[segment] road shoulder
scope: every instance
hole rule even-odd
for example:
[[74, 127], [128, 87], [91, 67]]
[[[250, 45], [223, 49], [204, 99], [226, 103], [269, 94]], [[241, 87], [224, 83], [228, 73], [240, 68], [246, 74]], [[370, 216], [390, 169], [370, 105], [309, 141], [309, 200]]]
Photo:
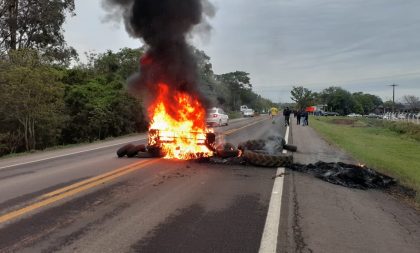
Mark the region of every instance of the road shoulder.
[[[417, 252], [420, 247], [420, 214], [415, 210], [399, 202], [384, 192], [371, 190], [367, 191], [347, 188], [331, 184], [301, 173], [289, 171], [284, 190], [283, 207], [287, 209], [282, 216], [281, 232], [279, 236], [279, 252], [306, 252], [310, 251], [317, 252]], [[296, 121], [292, 120], [291, 134], [293, 144], [298, 146], [298, 151], [294, 155], [295, 162], [304, 163], [311, 163], [321, 160], [327, 162], [340, 162], [357, 163], [349, 155], [323, 140], [313, 129], [307, 126], [297, 126]]]

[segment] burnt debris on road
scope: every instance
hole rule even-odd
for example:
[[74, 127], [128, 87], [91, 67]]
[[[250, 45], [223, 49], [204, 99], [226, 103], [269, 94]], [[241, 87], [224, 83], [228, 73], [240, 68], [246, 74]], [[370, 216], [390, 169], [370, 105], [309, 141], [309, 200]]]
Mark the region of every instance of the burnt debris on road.
[[361, 189], [381, 189], [389, 187], [396, 184], [396, 180], [393, 178], [385, 175], [365, 166], [341, 163], [342, 162], [334, 163], [328, 163], [320, 161], [314, 164], [309, 164], [305, 165], [296, 163], [291, 165], [289, 169], [296, 171], [310, 174], [327, 182], [347, 187]]
[[[208, 147], [214, 154], [210, 156], [203, 154], [196, 154], [189, 160], [197, 160], [200, 162], [207, 162], [227, 164], [248, 164], [265, 167], [279, 167], [291, 165], [293, 162], [293, 156], [290, 154], [282, 154], [283, 149], [295, 152], [298, 148], [293, 145], [288, 145], [282, 136], [270, 136], [266, 139], [249, 140], [238, 145], [238, 147], [230, 143], [226, 143], [216, 144], [216, 138], [214, 133], [207, 133], [205, 140], [202, 140], [202, 144]], [[135, 146], [131, 144], [127, 144], [117, 150], [117, 156], [121, 158], [125, 156], [129, 157], [148, 158], [156, 158], [165, 157], [164, 149], [161, 148], [159, 138], [154, 138], [153, 143], [146, 146], [142, 145]]]
[[[390, 177], [365, 166], [344, 163], [340, 162], [334, 163], [329, 163], [320, 161], [313, 164], [305, 164], [293, 163], [293, 158], [292, 154], [285, 154], [281, 152], [285, 149], [294, 152], [297, 150], [297, 146], [286, 144], [285, 140], [280, 136], [270, 136], [265, 139], [250, 140], [240, 143], [237, 147], [230, 143], [224, 143], [216, 145], [215, 133], [207, 134], [206, 140], [202, 143], [214, 152], [212, 156], [203, 156], [197, 155], [198, 158], [192, 159], [202, 163], [208, 163], [230, 165], [251, 165], [270, 168], [285, 167], [294, 171], [310, 174], [327, 182], [347, 187], [361, 189], [383, 189], [396, 184], [396, 180]], [[155, 142], [155, 145], [143, 146], [145, 145], [136, 146], [128, 144], [120, 148], [116, 153], [120, 157], [125, 156], [143, 158], [162, 157], [166, 156]]]

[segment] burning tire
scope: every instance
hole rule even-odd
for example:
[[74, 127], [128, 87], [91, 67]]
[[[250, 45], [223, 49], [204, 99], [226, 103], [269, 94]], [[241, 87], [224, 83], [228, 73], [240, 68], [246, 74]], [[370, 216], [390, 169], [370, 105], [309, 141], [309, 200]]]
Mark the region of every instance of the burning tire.
[[219, 145], [216, 149], [216, 155], [219, 157], [224, 159], [227, 158], [237, 157], [239, 155], [239, 151], [233, 144], [229, 143]]
[[259, 150], [266, 150], [268, 154], [269, 153], [271, 154], [280, 153], [283, 149], [288, 150], [292, 152], [296, 152], [297, 150], [297, 146], [288, 144], [286, 144], [286, 142], [282, 137], [278, 136], [269, 136], [266, 141], [261, 139], [257, 140], [251, 140], [241, 143], [238, 148], [241, 150], [250, 150], [254, 151]]
[[116, 152], [118, 157], [120, 158], [126, 155], [128, 151], [129, 150], [135, 147], [133, 144], [127, 144], [117, 150], [117, 152]]
[[270, 155], [270, 154], [263, 153], [259, 153], [248, 150], [245, 150], [243, 154], [244, 159], [249, 163], [257, 166], [266, 167], [285, 167], [290, 166], [293, 162], [293, 156], [289, 154]]
[[131, 147], [133, 148], [128, 149], [127, 153], [127, 157], [131, 157], [130, 158], [135, 156], [140, 152], [145, 152], [146, 150], [146, 149], [145, 145], [139, 145], [135, 146]]

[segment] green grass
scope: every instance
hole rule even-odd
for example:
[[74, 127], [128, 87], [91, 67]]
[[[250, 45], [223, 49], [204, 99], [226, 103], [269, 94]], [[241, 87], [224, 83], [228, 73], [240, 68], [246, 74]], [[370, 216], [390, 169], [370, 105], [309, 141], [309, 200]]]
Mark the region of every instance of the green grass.
[[327, 117], [312, 117], [311, 121], [311, 126], [330, 142], [334, 143], [350, 154], [356, 159], [370, 167], [387, 174], [396, 178], [404, 185], [414, 189], [418, 192], [417, 197], [419, 199], [420, 185], [420, 141], [416, 140], [410, 131], [402, 132], [395, 131], [384, 125], [377, 122], [372, 123], [369, 119], [352, 119], [341, 117]]
[[240, 118], [242, 117], [242, 113], [237, 111], [231, 111], [233, 112], [229, 112], [228, 115], [230, 120], [233, 119]]

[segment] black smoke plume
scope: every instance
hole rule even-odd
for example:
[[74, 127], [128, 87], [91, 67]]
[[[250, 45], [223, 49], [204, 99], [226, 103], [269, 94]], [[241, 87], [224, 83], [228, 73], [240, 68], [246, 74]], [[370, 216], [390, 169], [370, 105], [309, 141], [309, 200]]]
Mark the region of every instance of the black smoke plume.
[[197, 65], [191, 50], [192, 48], [187, 42], [187, 35], [199, 24], [209, 27], [206, 21], [208, 17], [214, 14], [214, 7], [206, 0], [104, 0], [104, 7], [110, 13], [107, 17], [110, 19], [116, 19], [123, 18], [127, 32], [133, 37], [140, 38], [147, 44], [147, 51], [140, 61], [140, 76], [135, 82], [135, 89], [144, 91], [145, 87], [152, 97], [155, 93], [157, 84], [162, 82], [171, 86], [171, 90], [186, 91], [194, 95], [198, 98], [205, 104], [205, 100], [198, 91], [197, 84], [198, 79], [197, 72]]

